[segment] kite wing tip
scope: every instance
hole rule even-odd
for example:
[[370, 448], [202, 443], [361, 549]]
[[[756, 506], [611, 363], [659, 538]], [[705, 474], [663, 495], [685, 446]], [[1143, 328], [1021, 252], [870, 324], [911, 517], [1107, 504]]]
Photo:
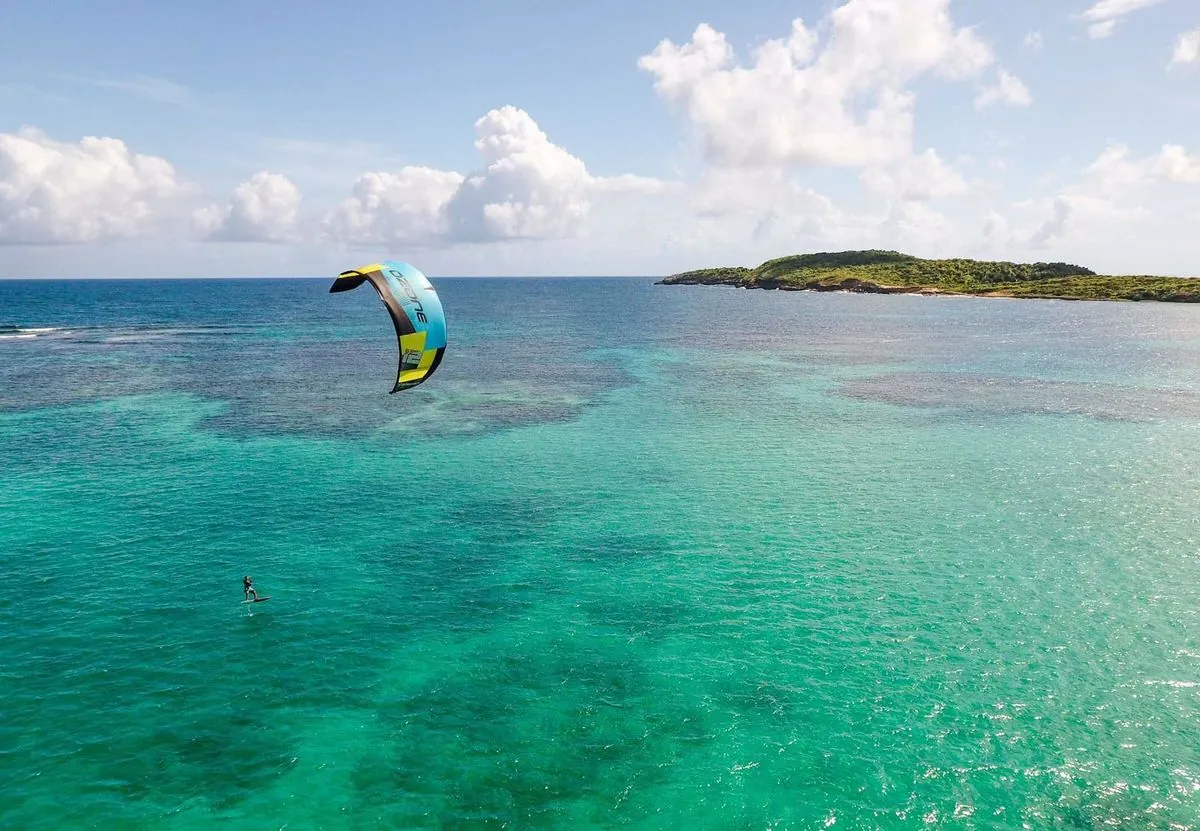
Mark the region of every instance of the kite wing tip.
[[330, 287], [329, 292], [334, 293], [352, 290], [360, 285], [366, 280], [366, 276], [362, 271], [356, 270], [348, 270], [339, 274]]

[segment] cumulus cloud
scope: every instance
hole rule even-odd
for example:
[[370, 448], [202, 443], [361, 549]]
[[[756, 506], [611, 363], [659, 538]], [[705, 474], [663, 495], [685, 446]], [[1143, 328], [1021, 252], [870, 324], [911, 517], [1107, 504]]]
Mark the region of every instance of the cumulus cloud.
[[1182, 65], [1200, 64], [1200, 27], [1179, 36], [1172, 58], [1169, 64], [1169, 68]]
[[485, 167], [464, 179], [446, 206], [451, 235], [458, 240], [476, 242], [500, 239], [549, 238], [573, 235], [590, 207], [588, 190], [590, 177], [583, 162], [552, 142], [528, 114], [512, 106], [491, 111], [477, 122], [475, 147], [483, 157]]
[[475, 123], [475, 147], [483, 159], [483, 168], [468, 174], [410, 166], [396, 173], [367, 173], [354, 184], [353, 194], [325, 218], [325, 232], [334, 239], [353, 244], [403, 243], [407, 244], [466, 243], [563, 238], [577, 234], [597, 195], [618, 192], [656, 193], [668, 187], [658, 180], [628, 175], [607, 178], [593, 176], [582, 161], [551, 141], [529, 114], [511, 105], [490, 111]]
[[1004, 103], [1014, 106], [1024, 107], [1032, 104], [1032, 96], [1030, 92], [1020, 79], [1005, 70], [1001, 69], [998, 74], [996, 83], [981, 90], [975, 100], [975, 109], [984, 109], [996, 103]]
[[686, 113], [710, 162], [725, 166], [748, 167], [787, 164], [854, 166], [882, 166], [907, 156], [912, 144], [914, 95], [905, 86], [926, 74], [950, 81], [973, 79], [996, 61], [991, 50], [970, 28], [955, 26], [948, 11], [949, 0], [850, 0], [829, 14], [829, 37], [824, 43], [801, 19], [794, 20], [788, 38], [769, 40], [755, 49], [750, 66], [739, 65], [725, 35], [706, 24], [697, 26], [690, 42], [680, 46], [667, 39], [638, 61], [641, 68], [654, 76], [657, 95]]
[[1097, 240], [1117, 226], [1128, 233], [1135, 223], [1155, 216], [1154, 212], [1130, 198], [1140, 194], [1159, 193], [1151, 188], [1173, 185], [1200, 184], [1200, 156], [1190, 155], [1182, 146], [1167, 144], [1156, 154], [1137, 159], [1124, 144], [1110, 144], [1085, 168], [1077, 181], [1063, 188], [1053, 197], [1018, 203], [1016, 207], [1039, 212], [1041, 216], [1036, 225], [1011, 235], [1011, 244], [1044, 249], [1063, 241], [1073, 234], [1080, 240], [1086, 236]]
[[1157, 183], [1200, 184], [1200, 156], [1191, 156], [1183, 146], [1165, 144], [1157, 154], [1139, 159], [1133, 158], [1130, 148], [1122, 144], [1110, 144], [1086, 170], [1088, 181], [1098, 194], [1111, 199], [1137, 187]]
[[365, 173], [354, 182], [351, 195], [325, 218], [325, 230], [332, 238], [356, 244], [391, 244], [420, 245], [444, 238], [447, 226], [445, 207], [465, 178], [460, 174], [419, 166], [407, 166], [395, 173]]
[[1130, 149], [1125, 145], [1111, 144], [1085, 169], [1085, 180], [1098, 194], [1108, 198], [1115, 197], [1140, 184], [1146, 179], [1146, 165], [1132, 161]]
[[889, 168], [870, 167], [863, 171], [859, 179], [867, 189], [899, 200], [917, 202], [963, 194], [969, 189], [967, 183], [957, 171], [942, 160], [935, 150], [929, 149], [923, 153], [906, 158]]
[[1110, 36], [1120, 18], [1133, 12], [1159, 4], [1164, 0], [1101, 0], [1079, 16], [1090, 23], [1088, 30], [1089, 36], [1094, 39], [1103, 39]]
[[0, 134], [0, 242], [41, 244], [56, 243], [83, 243], [133, 237], [149, 230], [164, 213], [175, 208], [176, 200], [193, 190], [179, 178], [171, 164], [162, 158], [132, 152], [120, 139], [87, 137], [76, 143], [56, 141], [35, 128], [23, 128], [15, 134]]
[[1025, 47], [1035, 51], [1041, 50], [1044, 44], [1044, 39], [1043, 34], [1039, 31], [1034, 31], [1027, 34], [1023, 41]]
[[228, 203], [223, 206], [209, 206], [196, 211], [193, 216], [194, 225], [208, 240], [248, 242], [292, 242], [296, 237], [298, 213], [302, 199], [301, 190], [283, 175], [264, 171], [258, 173], [235, 189]]
[[1180, 145], [1164, 145], [1159, 154], [1150, 160], [1151, 173], [1162, 181], [1193, 184], [1200, 184], [1200, 156], [1192, 156]]

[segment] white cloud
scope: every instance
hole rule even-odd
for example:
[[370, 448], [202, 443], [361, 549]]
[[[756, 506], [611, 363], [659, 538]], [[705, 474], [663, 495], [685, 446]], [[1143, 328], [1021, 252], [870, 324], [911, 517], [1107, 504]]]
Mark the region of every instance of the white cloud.
[[1009, 227], [1007, 219], [1002, 215], [994, 211], [990, 211], [984, 218], [981, 232], [981, 236], [988, 242], [1004, 239], [1007, 235]]
[[954, 81], [974, 78], [995, 61], [991, 49], [969, 28], [957, 28], [949, 17], [949, 0], [850, 0], [829, 14], [830, 34], [824, 45], [800, 18], [794, 21], [788, 38], [767, 41], [755, 50], [751, 66], [739, 65], [724, 35], [705, 23], [696, 28], [691, 41], [681, 47], [665, 39], [638, 64], [654, 76], [658, 96], [683, 110], [695, 128], [707, 160], [718, 165], [748, 167], [787, 164], [854, 166], [883, 166], [909, 155], [912, 143], [914, 95], [905, 85], [927, 74]]
[[745, 171], [719, 168], [707, 170], [688, 190], [687, 197], [689, 208], [699, 217], [716, 218], [735, 216], [758, 216], [797, 213], [827, 212], [833, 204], [806, 188], [799, 186], [780, 168], [765, 168]]
[[528, 114], [512, 106], [491, 111], [475, 124], [478, 137], [474, 145], [485, 161], [484, 169], [467, 176], [446, 206], [451, 236], [459, 240], [474, 242], [528, 238], [538, 239], [573, 236], [589, 209], [589, 175], [583, 162], [552, 142]]
[[89, 79], [85, 82], [96, 86], [120, 90], [142, 98], [166, 104], [181, 105], [191, 102], [191, 93], [186, 87], [166, 79], [144, 76], [135, 76], [128, 79], [119, 80]]
[[1094, 39], [1104, 39], [1111, 35], [1119, 18], [1139, 10], [1151, 7], [1164, 1], [1162, 0], [1100, 0], [1079, 17], [1091, 23], [1088, 29], [1089, 36]]
[[1023, 107], [1032, 104], [1032, 96], [1027, 87], [1015, 76], [1002, 69], [998, 73], [997, 83], [980, 91], [975, 100], [975, 109], [984, 109], [998, 102]]
[[1126, 220], [1138, 216], [1139, 212], [1120, 210], [1109, 199], [1087, 195], [1070, 188], [1054, 196], [1020, 201], [1012, 207], [1032, 215], [1031, 223], [1010, 231], [1008, 219], [992, 213], [985, 220], [985, 235], [991, 234], [990, 243], [994, 245], [1004, 242], [1010, 248], [1042, 250], [1057, 248], [1084, 238], [1083, 229], [1101, 227], [1100, 223], [1118, 218]]
[[1167, 218], [1163, 212], [1152, 210], [1130, 198], [1152, 196], [1158, 204], [1164, 195], [1163, 187], [1173, 184], [1200, 184], [1200, 157], [1189, 155], [1181, 145], [1165, 145], [1157, 154], [1135, 159], [1129, 148], [1121, 144], [1110, 144], [1083, 170], [1078, 182], [1061, 189], [1053, 198], [1025, 201], [1015, 206], [1040, 212], [1042, 218], [1035, 227], [1010, 235], [1010, 244], [1038, 249], [1050, 248], [1070, 240], [1098, 242], [1120, 229], [1120, 237], [1127, 237], [1139, 223], [1155, 218], [1158, 222]]
[[1140, 159], [1132, 159], [1130, 149], [1122, 144], [1110, 144], [1086, 170], [1087, 180], [1095, 192], [1107, 198], [1114, 198], [1136, 188], [1156, 183], [1200, 184], [1200, 156], [1190, 156], [1183, 146], [1167, 144], [1155, 155]]
[[288, 242], [296, 239], [298, 213], [302, 198], [300, 190], [283, 175], [262, 171], [238, 186], [226, 206], [210, 206], [197, 210], [192, 217], [195, 226], [208, 240], [247, 242]]
[[154, 102], [179, 106], [194, 103], [192, 92], [187, 87], [164, 78], [142, 75], [136, 75], [126, 78], [100, 78], [68, 73], [54, 73], [51, 77], [95, 87], [116, 90]]
[[783, 255], [814, 246], [859, 247], [876, 238], [883, 221], [880, 217], [845, 210], [827, 196], [812, 189], [782, 168], [735, 169], [714, 167], [706, 170], [686, 188], [659, 202], [650, 219], [658, 244], [678, 258], [702, 252], [705, 257], [728, 262], [732, 256], [747, 257], [757, 262], [776, 254]]
[[1146, 178], [1147, 166], [1130, 160], [1130, 150], [1126, 145], [1110, 144], [1085, 171], [1085, 182], [1098, 194], [1107, 198], [1113, 198], [1144, 182]]
[[511, 106], [494, 109], [476, 122], [476, 147], [485, 161], [483, 168], [467, 175], [421, 167], [406, 167], [397, 174], [367, 173], [355, 183], [354, 194], [324, 219], [328, 236], [351, 244], [400, 243], [479, 243], [520, 239], [539, 240], [576, 236], [597, 195], [624, 192], [653, 193], [666, 189], [665, 182], [628, 175], [606, 178], [591, 175], [582, 161], [552, 142], [526, 112]]
[[[703, 162], [685, 184], [629, 175], [600, 176], [546, 133], [528, 113], [511, 106], [495, 108], [464, 129], [463, 144], [473, 139], [478, 161], [451, 171], [409, 163], [410, 146], [395, 142], [250, 140], [241, 178], [266, 169], [196, 212], [181, 210], [180, 197], [191, 193], [164, 160], [133, 156], [119, 141], [108, 151], [36, 140], [29, 146], [59, 161], [52, 164], [15, 156], [11, 136], [0, 139], [0, 241], [87, 241], [142, 234], [178, 218], [210, 239], [288, 242], [274, 247], [194, 246], [187, 267], [226, 273], [316, 268], [345, 257], [332, 242], [418, 252], [425, 266], [441, 273], [584, 273], [731, 262], [753, 263], [794, 251], [881, 247], [928, 255], [966, 256], [981, 251], [1021, 259], [1032, 245], [1056, 259], [1129, 258], [1141, 270], [1157, 250], [1181, 261], [1198, 253], [1185, 223], [1195, 221], [1194, 192], [1186, 185], [1200, 183], [1200, 146], [1155, 145], [1151, 153], [1113, 144], [1084, 165], [1060, 166], [1068, 147], [1022, 145], [1021, 137], [956, 125], [939, 149], [914, 144], [916, 115], [944, 103], [925, 89], [948, 82], [961, 103], [978, 109], [1031, 105], [1033, 96], [1023, 82], [999, 64], [982, 32], [951, 18], [951, 0], [836, 0], [823, 20], [799, 20], [746, 56], [738, 56], [724, 34], [703, 23], [679, 43], [650, 41], [639, 63], [662, 103], [679, 112], [698, 140]], [[161, 238], [132, 245], [64, 249], [49, 256], [15, 247], [0, 251], [0, 271], [60, 268], [70, 257], [118, 270], [120, 257], [153, 259], [173, 244]], [[1154, 3], [1087, 0], [1086, 24], [1110, 33], [1126, 14]], [[137, 77], [104, 84], [161, 101], [184, 101], [184, 89]], [[1171, 66], [1196, 65], [1200, 30], [1180, 37]], [[1009, 33], [1027, 59], [1044, 46], [1043, 35], [1027, 26]], [[1035, 197], [1014, 205], [992, 200], [1026, 185]], [[1050, 168], [1028, 170], [1040, 157]]]
[[1179, 183], [1200, 184], [1200, 156], [1190, 156], [1183, 147], [1176, 145], [1165, 145], [1157, 156], [1152, 158], [1150, 164], [1151, 174], [1163, 181]]
[[859, 179], [867, 189], [900, 200], [917, 202], [964, 194], [968, 189], [967, 183], [957, 171], [942, 160], [935, 150], [930, 149], [921, 154], [908, 157], [889, 168], [871, 167], [863, 171]]
[[1169, 67], [1180, 65], [1200, 64], [1200, 27], [1179, 36]]
[[621, 174], [610, 177], [590, 178], [590, 188], [596, 193], [637, 193], [650, 195], [664, 193], [678, 189], [678, 183], [649, 177], [644, 177], [631, 174]]
[[445, 237], [447, 225], [444, 209], [465, 178], [461, 174], [417, 166], [406, 166], [396, 173], [381, 172], [362, 174], [353, 185], [352, 194], [325, 218], [325, 231], [331, 238], [354, 244], [397, 244], [414, 245], [427, 244]]
[[1073, 202], [1064, 196], [1059, 196], [1053, 200], [1053, 209], [1051, 215], [1040, 224], [1029, 236], [1026, 242], [1029, 247], [1037, 249], [1048, 247], [1050, 243], [1058, 239], [1064, 235], [1073, 210]]
[[954, 229], [949, 219], [943, 214], [922, 203], [908, 202], [896, 206], [889, 215], [888, 224], [898, 238], [906, 241], [906, 246], [910, 251], [919, 252], [927, 256], [943, 250], [943, 246], [950, 240]]
[[170, 163], [159, 157], [133, 153], [122, 141], [114, 138], [87, 137], [76, 143], [55, 141], [38, 129], [23, 128], [15, 134], [0, 134], [0, 243], [82, 243], [132, 237], [148, 231], [165, 212], [175, 209], [176, 200], [192, 192], [192, 188], [181, 181]]

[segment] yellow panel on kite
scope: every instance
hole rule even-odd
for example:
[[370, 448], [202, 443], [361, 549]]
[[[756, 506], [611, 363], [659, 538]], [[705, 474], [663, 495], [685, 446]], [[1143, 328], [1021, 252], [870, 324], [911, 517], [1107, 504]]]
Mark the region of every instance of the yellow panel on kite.
[[400, 351], [404, 354], [419, 352], [424, 352], [427, 338], [427, 333], [424, 331], [416, 331], [418, 332], [402, 335], [400, 338]]
[[401, 372], [398, 379], [400, 384], [406, 384], [423, 379], [428, 373], [438, 353], [437, 349], [423, 351], [420, 361], [415, 369]]

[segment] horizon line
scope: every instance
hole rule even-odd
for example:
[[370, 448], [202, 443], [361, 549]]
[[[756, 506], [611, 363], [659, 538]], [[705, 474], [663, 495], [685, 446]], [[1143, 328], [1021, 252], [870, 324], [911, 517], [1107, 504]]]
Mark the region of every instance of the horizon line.
[[[140, 276], [98, 276], [94, 277], [68, 276], [34, 277], [28, 276], [0, 276], [0, 282], [73, 281], [140, 281], [201, 280], [210, 281], [233, 280], [330, 280], [335, 279], [337, 274], [327, 276], [323, 275], [249, 275], [227, 276], [181, 276], [177, 277], [161, 276], [154, 277]], [[477, 279], [484, 280], [507, 279], [537, 279], [541, 280], [568, 279], [648, 279], [669, 276], [665, 274], [608, 275], [598, 274], [528, 275], [513, 274], [509, 275], [442, 275], [426, 274], [431, 279]]]

